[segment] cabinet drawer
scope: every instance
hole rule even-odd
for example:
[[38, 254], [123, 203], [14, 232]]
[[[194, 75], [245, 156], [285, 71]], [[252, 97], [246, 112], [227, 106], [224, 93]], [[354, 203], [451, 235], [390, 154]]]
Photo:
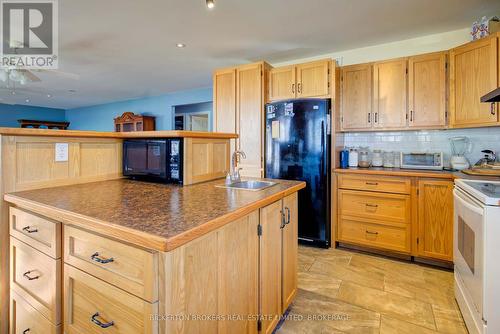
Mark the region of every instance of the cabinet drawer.
[[30, 334], [61, 334], [62, 325], [56, 326], [54, 325], [43, 316], [27, 302], [15, 292], [11, 290], [10, 297], [10, 334], [21, 334], [25, 333]]
[[145, 301], [73, 267], [65, 264], [64, 269], [65, 299], [65, 310], [64, 329], [66, 334], [77, 333], [81, 334], [102, 333], [157, 333], [157, 322], [151, 320], [150, 316], [158, 314], [158, 303], [151, 304]]
[[341, 218], [339, 222], [339, 241], [364, 245], [372, 247], [401, 252], [409, 253], [411, 249], [410, 238], [410, 226], [406, 227], [399, 227], [361, 222]]
[[157, 301], [158, 259], [157, 253], [153, 253], [131, 246], [94, 234], [69, 226], [64, 226], [64, 262], [69, 264], [103, 280], [125, 290], [150, 302]]
[[44, 316], [56, 325], [61, 323], [60, 315], [61, 303], [61, 259], [54, 259], [43, 253], [12, 237], [10, 239], [10, 259], [11, 263], [10, 280], [10, 287], [28, 302]]
[[341, 217], [345, 216], [362, 218], [384, 222], [392, 222], [404, 224], [409, 224], [411, 215], [410, 204], [410, 197], [406, 195], [391, 194], [368, 192], [345, 190], [339, 190], [339, 208]]
[[14, 207], [10, 207], [9, 227], [11, 235], [37, 249], [54, 258], [61, 258], [61, 224], [56, 222]]
[[347, 189], [382, 192], [393, 193], [409, 194], [411, 190], [411, 182], [409, 178], [387, 177], [378, 177], [363, 175], [338, 175], [339, 188]]

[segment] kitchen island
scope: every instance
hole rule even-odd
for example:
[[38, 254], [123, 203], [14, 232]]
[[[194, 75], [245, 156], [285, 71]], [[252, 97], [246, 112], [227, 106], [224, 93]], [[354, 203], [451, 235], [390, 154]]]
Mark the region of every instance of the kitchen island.
[[[259, 328], [270, 334], [295, 296], [297, 283], [297, 191], [306, 186], [303, 182], [276, 180], [277, 185], [258, 191], [218, 188], [225, 181], [219, 180], [184, 187], [120, 179], [9, 193], [4, 198], [10, 204], [11, 264], [11, 290], [11, 327], [16, 331], [33, 327], [57, 334], [63, 329], [67, 333], [96, 333], [106, 327], [113, 327], [117, 333], [139, 332], [144, 333], [256, 333]], [[23, 279], [23, 274], [29, 271], [28, 275], [44, 277], [44, 288], [40, 289], [37, 280]], [[24, 313], [42, 314], [37, 323]]]

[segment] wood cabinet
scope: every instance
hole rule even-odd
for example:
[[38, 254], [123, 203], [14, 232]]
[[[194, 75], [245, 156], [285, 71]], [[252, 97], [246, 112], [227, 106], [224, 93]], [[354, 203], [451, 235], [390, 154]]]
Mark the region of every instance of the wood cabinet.
[[27, 334], [31, 333], [50, 334], [60, 334], [62, 331], [62, 325], [57, 326], [53, 324], [21, 297], [16, 292], [12, 291], [10, 295], [10, 328], [9, 333], [14, 334]]
[[480, 103], [480, 97], [498, 87], [499, 71], [498, 39], [497, 35], [469, 43], [451, 50], [450, 56], [450, 125], [455, 128], [489, 126], [494, 126], [499, 124], [499, 117], [498, 104]]
[[264, 316], [262, 320], [262, 333], [271, 333], [278, 323], [282, 308], [282, 285], [282, 225], [283, 221], [282, 212], [282, 202], [278, 201], [265, 207], [260, 210], [260, 224], [261, 228], [260, 247], [260, 260], [261, 264], [260, 273], [260, 313]]
[[282, 228], [282, 302], [281, 313], [283, 313], [287, 310], [294, 298], [297, 292], [298, 276], [297, 278], [298, 270], [298, 193], [291, 194], [283, 199], [283, 212], [286, 224]]
[[446, 126], [446, 87], [447, 83], [446, 76], [446, 69], [447, 55], [446, 51], [418, 56], [410, 57], [408, 61], [408, 80], [409, 91], [408, 95], [409, 113], [409, 118], [408, 123], [410, 128], [442, 128]]
[[372, 110], [372, 68], [371, 64], [362, 64], [358, 65], [346, 66], [341, 69], [341, 120], [342, 118], [341, 126], [342, 130], [363, 130], [372, 128], [373, 115]]
[[418, 182], [418, 232], [417, 242], [418, 248], [418, 254], [426, 257], [452, 261], [453, 257], [453, 182], [444, 180], [420, 179]]
[[332, 65], [332, 60], [326, 59], [311, 62], [281, 67], [274, 68], [270, 70], [269, 81], [269, 92], [268, 101], [274, 101], [298, 98], [323, 97], [325, 98], [331, 96], [330, 87], [330, 73]]
[[264, 173], [263, 165], [264, 153], [264, 117], [265, 75], [269, 72], [263, 68], [267, 65], [263, 63], [256, 63], [238, 67], [236, 71], [237, 75], [237, 83], [236, 87], [237, 95], [237, 132], [239, 136], [237, 143], [238, 150], [245, 152], [247, 158], [239, 160], [238, 167], [242, 169], [240, 173], [242, 176], [259, 177], [263, 177]]
[[215, 71], [213, 75], [213, 131], [217, 132], [236, 133], [236, 72], [235, 68], [230, 68], [228, 69], [223, 69]]
[[399, 59], [374, 63], [373, 68], [373, 92], [374, 96], [373, 101], [373, 114], [374, 112], [373, 124], [374, 128], [381, 129], [398, 129], [406, 127], [407, 123], [407, 81], [406, 77], [407, 69], [407, 58]]
[[191, 138], [184, 138], [183, 175], [183, 185], [188, 185], [225, 177], [230, 169], [230, 140], [226, 139]]
[[265, 98], [267, 91], [267, 78], [270, 66], [264, 61], [228, 69], [218, 70], [214, 73], [213, 80], [214, 94], [213, 109], [214, 131], [237, 133], [239, 137], [235, 144], [231, 142], [230, 154], [237, 149], [245, 152], [246, 158], [239, 161], [238, 167], [242, 169], [240, 173], [244, 176], [263, 177], [263, 172], [264, 110]]
[[451, 179], [428, 178], [420, 176], [384, 176], [343, 172], [336, 175], [337, 182], [336, 241], [347, 244], [404, 254], [432, 260], [445, 261], [449, 262], [453, 261], [453, 183]]
[[268, 99], [271, 101], [294, 99], [296, 95], [296, 70], [294, 65], [275, 68], [272, 68], [269, 72], [269, 95]]

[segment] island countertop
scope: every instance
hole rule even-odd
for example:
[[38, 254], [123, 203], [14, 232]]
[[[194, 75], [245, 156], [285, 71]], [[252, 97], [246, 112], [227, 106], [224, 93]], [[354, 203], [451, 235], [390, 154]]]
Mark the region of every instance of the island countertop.
[[18, 206], [63, 223], [73, 225], [146, 248], [162, 251], [169, 251], [237, 219], [242, 217], [259, 208], [276, 201], [305, 187], [305, 183], [297, 181], [275, 180], [278, 184], [260, 191], [254, 191], [220, 188], [215, 185], [224, 184], [224, 179], [188, 186], [183, 186], [144, 182], [125, 179], [113, 180], [25, 191], [7, 194], [3, 197], [6, 201]]

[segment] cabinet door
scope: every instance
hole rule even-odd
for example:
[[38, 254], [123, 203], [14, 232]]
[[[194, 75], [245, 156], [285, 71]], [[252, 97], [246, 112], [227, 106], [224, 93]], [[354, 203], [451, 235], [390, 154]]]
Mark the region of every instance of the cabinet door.
[[238, 145], [238, 149], [246, 153], [246, 158], [240, 160], [238, 167], [242, 168], [241, 173], [242, 176], [263, 177], [263, 110], [264, 100], [263, 77], [263, 63], [257, 63], [238, 67], [237, 72], [237, 133], [239, 134]]
[[342, 95], [341, 99], [342, 113], [342, 130], [359, 130], [372, 128], [372, 68], [371, 64], [363, 64], [359, 65], [347, 66], [342, 68]]
[[295, 98], [296, 90], [296, 86], [295, 81], [296, 77], [295, 66], [285, 66], [283, 67], [274, 68], [269, 71], [269, 95], [268, 100], [273, 101], [291, 99]]
[[451, 50], [450, 55], [450, 122], [452, 127], [468, 127], [489, 126], [498, 124], [498, 110], [492, 108], [491, 104], [480, 102], [480, 97], [496, 88], [498, 84], [498, 52], [497, 47], [498, 39], [495, 37], [474, 42]]
[[392, 129], [406, 128], [407, 107], [407, 86], [406, 73], [407, 63], [406, 59], [399, 59], [385, 62], [381, 62], [375, 63], [373, 67], [374, 73], [374, 124], [375, 128]]
[[440, 52], [420, 56], [410, 57], [408, 65], [409, 69], [409, 96], [409, 127], [422, 128], [443, 128], [446, 124], [446, 52]]
[[432, 258], [452, 261], [453, 257], [453, 193], [453, 182], [440, 180], [427, 180], [423, 179], [418, 181], [418, 228], [419, 232], [418, 239], [418, 251], [419, 255]]
[[281, 311], [282, 273], [281, 271], [282, 263], [282, 231], [281, 227], [282, 219], [282, 202], [281, 200], [265, 207], [260, 210], [260, 222], [262, 230], [260, 241], [260, 313], [262, 316], [262, 333], [272, 333], [274, 328], [278, 324]]
[[283, 243], [282, 250], [283, 254], [282, 261], [282, 280], [283, 284], [282, 291], [282, 313], [284, 313], [293, 300], [297, 292], [298, 252], [298, 211], [297, 192], [284, 198], [283, 203], [283, 210], [287, 224], [282, 228], [282, 239]]
[[329, 70], [330, 60], [323, 60], [296, 65], [297, 85], [297, 92], [296, 96], [301, 98], [310, 97], [321, 97], [330, 95], [329, 88]]
[[214, 121], [213, 131], [218, 132], [236, 133], [236, 69], [223, 69], [215, 72], [213, 76], [213, 123]]

